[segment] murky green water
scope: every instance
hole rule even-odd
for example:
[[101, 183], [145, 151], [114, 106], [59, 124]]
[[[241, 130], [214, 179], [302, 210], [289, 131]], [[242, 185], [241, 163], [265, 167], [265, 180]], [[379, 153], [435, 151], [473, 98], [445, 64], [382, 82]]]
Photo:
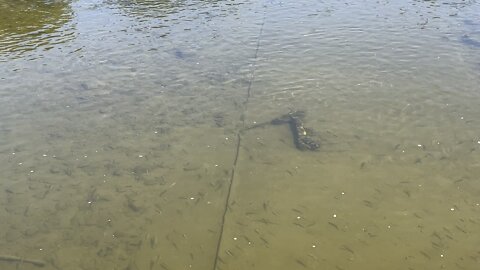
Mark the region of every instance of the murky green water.
[[[480, 262], [480, 5], [475, 1], [316, 1], [236, 0], [228, 1], [80, 0], [76, 1], [0, 0], [0, 269], [114, 269], [213, 269], [327, 269], [338, 270], [401, 269], [478, 269]], [[296, 150], [288, 125], [267, 125], [244, 132], [244, 127], [269, 121], [292, 110], [306, 110], [305, 126], [314, 130], [311, 136], [322, 143], [316, 152]]]

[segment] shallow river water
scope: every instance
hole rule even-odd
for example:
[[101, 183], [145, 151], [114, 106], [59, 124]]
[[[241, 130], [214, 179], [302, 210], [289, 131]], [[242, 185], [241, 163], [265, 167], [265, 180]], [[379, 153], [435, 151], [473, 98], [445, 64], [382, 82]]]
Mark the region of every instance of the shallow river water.
[[[153, 270], [199, 269], [203, 270], [284, 269], [371, 270], [480, 269], [480, 4], [475, 0], [433, 1], [405, 0], [316, 1], [240, 0], [211, 1], [97, 0], [55, 1], [43, 0], [0, 0], [0, 269], [37, 269], [88, 270], [92, 269]], [[321, 143], [318, 151], [301, 151], [296, 148], [289, 125], [270, 125], [270, 120], [297, 110], [306, 112], [303, 121], [310, 137]]]

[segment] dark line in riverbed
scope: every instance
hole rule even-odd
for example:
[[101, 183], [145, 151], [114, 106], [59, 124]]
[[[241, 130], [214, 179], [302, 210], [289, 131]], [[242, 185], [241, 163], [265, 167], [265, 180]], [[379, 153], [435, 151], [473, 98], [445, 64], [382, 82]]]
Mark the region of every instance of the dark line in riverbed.
[[252, 74], [249, 83], [247, 91], [247, 96], [245, 104], [246, 106], [248, 102], [251, 95], [251, 89], [255, 78], [256, 64], [258, 56], [260, 45], [261, 36], [262, 36], [265, 23], [266, 19], [266, 9], [264, 12], [264, 16], [262, 22], [259, 34], [257, 40], [256, 50], [255, 53], [254, 57]]
[[247, 105], [250, 99], [252, 86], [255, 78], [256, 64], [259, 50], [260, 46], [260, 42], [264, 27], [266, 19], [266, 5], [264, 5], [265, 9], [263, 18], [258, 37], [257, 38], [257, 43], [253, 63], [253, 68], [250, 80], [249, 81], [247, 89], [247, 94], [242, 113], [242, 126], [244, 127], [237, 132], [237, 142], [234, 161], [233, 162], [229, 185], [222, 218], [218, 241], [217, 243], [216, 252], [213, 268], [213, 270], [216, 270], [219, 259], [220, 260], [219, 256], [223, 235], [228, 207], [230, 203], [230, 200], [233, 184], [235, 177], [235, 173], [237, 165], [241, 144], [241, 132], [245, 126], [245, 119], [244, 115], [247, 109]]
[[239, 132], [237, 135], [237, 144], [235, 157], [231, 174], [229, 188], [227, 194], [226, 202], [222, 218], [222, 221], [219, 234], [219, 237], [216, 249], [216, 256], [214, 262], [213, 270], [217, 269], [217, 263], [219, 260], [219, 255], [221, 243], [223, 238], [223, 234], [226, 217], [228, 210], [228, 206], [230, 202], [230, 198], [234, 179], [235, 175], [236, 164], [237, 164], [239, 154], [241, 139]]

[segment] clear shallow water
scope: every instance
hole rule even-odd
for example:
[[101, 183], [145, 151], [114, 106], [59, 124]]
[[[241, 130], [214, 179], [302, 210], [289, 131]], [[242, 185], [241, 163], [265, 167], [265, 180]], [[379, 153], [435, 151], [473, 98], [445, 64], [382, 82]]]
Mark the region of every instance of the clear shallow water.
[[[0, 153], [1, 165], [0, 254], [45, 261], [45, 269], [214, 269], [387, 269], [477, 269], [480, 256], [476, 235], [480, 232], [479, 220], [480, 132], [478, 116], [480, 55], [474, 41], [480, 41], [480, 5], [475, 1], [380, 1], [330, 2], [292, 1], [78, 1], [74, 2], [2, 1], [0, 19]], [[315, 137], [323, 143], [319, 152], [302, 152], [295, 149], [287, 126], [269, 126], [242, 133], [239, 145], [237, 136], [243, 127], [267, 121], [294, 109], [306, 111], [305, 125], [315, 130]], [[36, 269], [35, 264], [1, 262], [2, 269]]]

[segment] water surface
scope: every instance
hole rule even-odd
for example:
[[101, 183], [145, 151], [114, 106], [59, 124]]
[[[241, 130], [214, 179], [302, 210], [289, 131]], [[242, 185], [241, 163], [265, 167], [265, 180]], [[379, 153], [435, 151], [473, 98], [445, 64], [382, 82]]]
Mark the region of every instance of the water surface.
[[[480, 119], [480, 75], [480, 4], [475, 1], [221, 1], [101, 1], [0, 1], [0, 232], [0, 255], [46, 262], [44, 269], [462, 269], [477, 269], [480, 251], [476, 235], [480, 232]], [[288, 125], [267, 125], [244, 132], [245, 127], [269, 121], [292, 110], [306, 110], [305, 125], [322, 144], [318, 152], [296, 150]], [[38, 269], [33, 263], [0, 261], [1, 269]]]

